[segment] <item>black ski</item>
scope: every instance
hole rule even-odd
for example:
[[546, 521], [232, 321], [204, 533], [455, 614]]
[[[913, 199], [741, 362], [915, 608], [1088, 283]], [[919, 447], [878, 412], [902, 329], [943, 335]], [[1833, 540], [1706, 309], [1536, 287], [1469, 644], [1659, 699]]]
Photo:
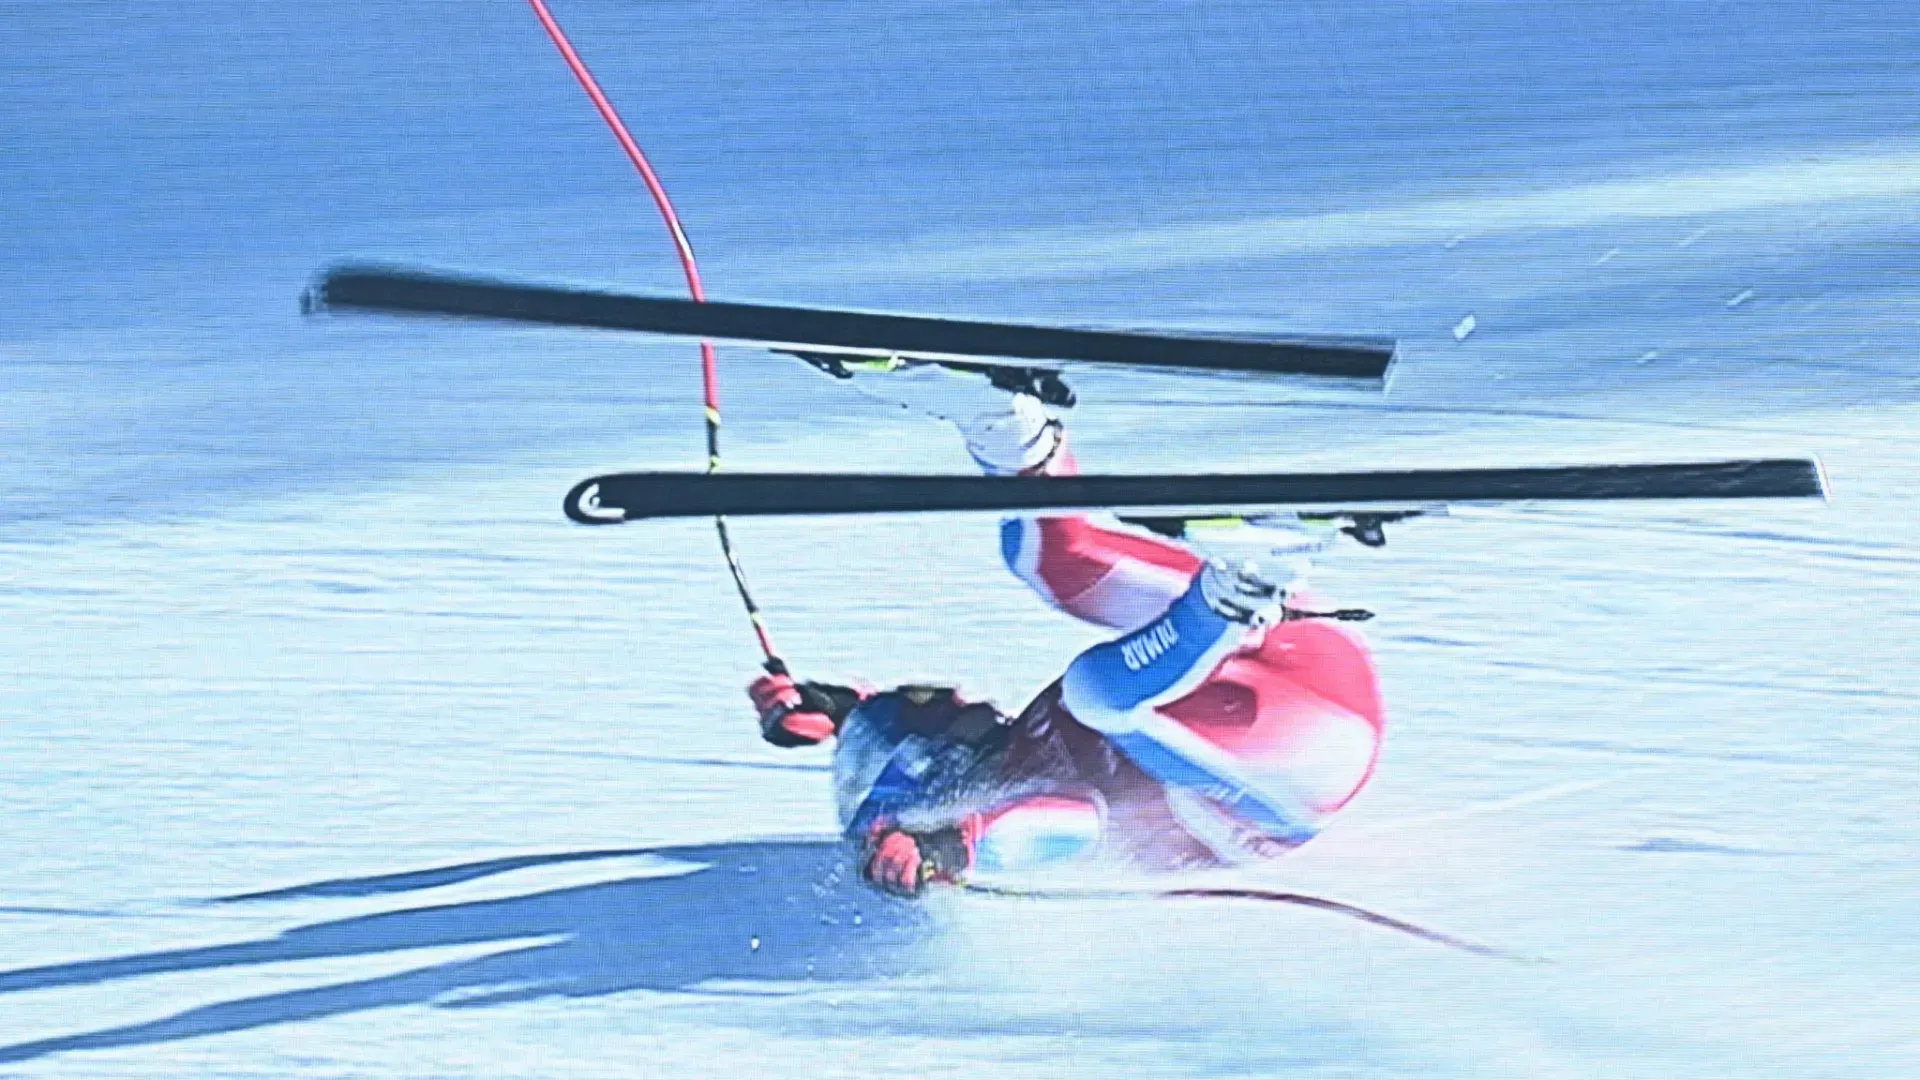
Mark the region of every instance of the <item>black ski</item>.
[[1817, 462], [1803, 458], [1688, 463], [1297, 474], [1103, 475], [1066, 477], [784, 473], [778, 474], [623, 473], [594, 477], [577, 484], [564, 499], [566, 515], [583, 525], [662, 517], [1140, 508], [1310, 507], [1333, 510], [1357, 505], [1533, 501], [1825, 497], [1825, 482]]
[[606, 328], [817, 349], [841, 349], [864, 355], [895, 355], [940, 360], [999, 358], [1126, 365], [1173, 369], [1379, 381], [1384, 378], [1395, 352], [1392, 340], [1354, 337], [1223, 335], [1207, 332], [1090, 330], [816, 308], [675, 299], [574, 288], [533, 285], [399, 269], [345, 267], [329, 271], [302, 297], [304, 311], [349, 309], [472, 317], [566, 326]]

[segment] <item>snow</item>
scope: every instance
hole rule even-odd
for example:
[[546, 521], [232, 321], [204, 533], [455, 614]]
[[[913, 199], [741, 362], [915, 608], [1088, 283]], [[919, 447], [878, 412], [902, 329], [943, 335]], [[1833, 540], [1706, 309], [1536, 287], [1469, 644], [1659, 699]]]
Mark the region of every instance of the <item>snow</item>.
[[[0, 1073], [27, 1076], [931, 1076], [1908, 1077], [1920, 1070], [1920, 841], [1915, 467], [1920, 464], [1920, 277], [1915, 272], [1919, 17], [1899, 4], [1394, 4], [805, 7], [569, 2], [557, 11], [654, 158], [686, 219], [714, 296], [1043, 321], [1397, 334], [1403, 351], [1385, 400], [1119, 374], [1085, 377], [1071, 425], [1082, 462], [1108, 470], [1401, 467], [1820, 454], [1832, 502], [1506, 508], [1409, 523], [1318, 568], [1316, 590], [1368, 609], [1393, 724], [1379, 775], [1327, 834], [1259, 880], [1379, 909], [1545, 962], [1490, 961], [1315, 911], [1245, 903], [943, 897], [912, 907], [865, 893], [835, 858], [825, 756], [762, 746], [741, 693], [758, 656], [705, 522], [575, 528], [559, 497], [585, 474], [702, 461], [696, 354], [690, 345], [592, 333], [298, 315], [298, 291], [321, 265], [363, 257], [675, 291], [677, 268], [643, 192], [527, 12], [508, 5], [187, 3], [158, 12], [83, 4], [11, 10], [0, 124], [31, 148], [0, 168], [0, 814]], [[1001, 568], [989, 518], [734, 522], [735, 537], [778, 644], [803, 673], [951, 680], [1015, 705], [1096, 635], [1044, 608]], [[782, 359], [733, 348], [722, 353], [726, 458], [739, 467], [969, 470], [959, 442]]]

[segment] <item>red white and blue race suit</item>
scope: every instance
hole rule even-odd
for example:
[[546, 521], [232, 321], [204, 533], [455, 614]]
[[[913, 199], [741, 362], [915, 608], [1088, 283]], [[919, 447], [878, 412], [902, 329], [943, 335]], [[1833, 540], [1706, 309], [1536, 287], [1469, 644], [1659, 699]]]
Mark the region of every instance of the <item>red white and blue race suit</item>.
[[[871, 696], [850, 712], [840, 728], [835, 761], [841, 820], [850, 840], [866, 843], [884, 830], [961, 829], [973, 862], [983, 869], [1025, 870], [1094, 851], [1141, 869], [1163, 870], [1204, 866], [1288, 850], [1312, 838], [1366, 783], [1377, 760], [1384, 722], [1374, 670], [1357, 634], [1317, 619], [1250, 627], [1214, 612], [1200, 592], [1200, 558], [1149, 533], [1080, 516], [1009, 519], [1002, 524], [1001, 547], [1007, 565], [1052, 605], [1076, 617], [1118, 631], [1120, 636], [1086, 650], [1018, 715], [982, 724], [980, 708], [951, 697], [904, 689]], [[1036, 470], [1060, 476], [1076, 469], [1063, 444]]]

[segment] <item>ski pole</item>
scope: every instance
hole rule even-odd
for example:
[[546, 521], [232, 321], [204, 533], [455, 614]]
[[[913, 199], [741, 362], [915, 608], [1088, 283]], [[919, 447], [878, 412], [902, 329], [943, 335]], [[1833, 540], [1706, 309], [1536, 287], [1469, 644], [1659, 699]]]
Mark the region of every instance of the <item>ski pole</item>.
[[[693, 300], [704, 303], [706, 299], [691, 245], [665, 190], [647, 158], [549, 10], [544, 0], [529, 0], [536, 14], [575, 76], [641, 176], [650, 193], [671, 236]], [[775, 650], [760, 611], [751, 594], [724, 517], [716, 516], [715, 525], [722, 552], [765, 659], [764, 666], [770, 674], [786, 674], [788, 669]], [[710, 342], [702, 340], [701, 347], [708, 473], [718, 471], [720, 463], [719, 442], [720, 418], [715, 350]]]

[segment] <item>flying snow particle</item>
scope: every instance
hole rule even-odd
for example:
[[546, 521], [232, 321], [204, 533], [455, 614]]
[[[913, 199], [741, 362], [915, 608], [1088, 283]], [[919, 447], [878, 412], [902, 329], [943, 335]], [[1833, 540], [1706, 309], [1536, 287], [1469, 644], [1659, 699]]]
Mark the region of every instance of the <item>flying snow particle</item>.
[[1469, 313], [1451, 330], [1456, 342], [1463, 341], [1474, 332], [1477, 326], [1477, 321], [1474, 315]]

